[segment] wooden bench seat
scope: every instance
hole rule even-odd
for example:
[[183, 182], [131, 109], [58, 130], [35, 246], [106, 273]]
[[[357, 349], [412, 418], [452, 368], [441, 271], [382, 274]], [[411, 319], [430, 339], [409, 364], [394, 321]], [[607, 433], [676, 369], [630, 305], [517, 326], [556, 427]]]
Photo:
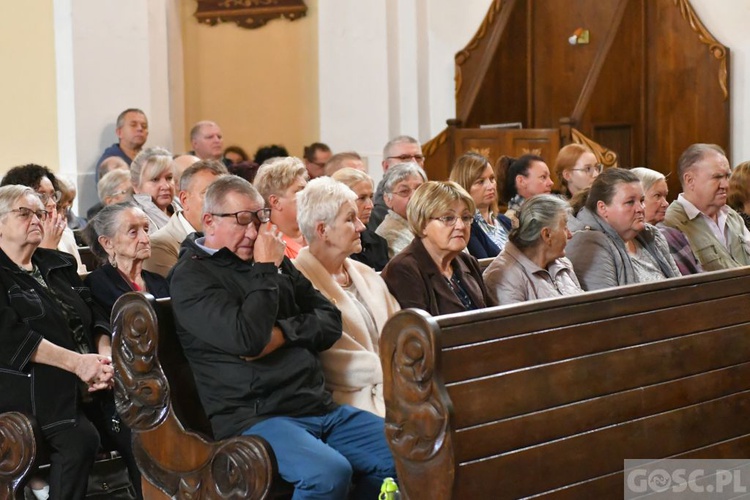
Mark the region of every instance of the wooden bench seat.
[[118, 410], [124, 422], [132, 429], [134, 453], [144, 479], [144, 495], [148, 498], [216, 498], [257, 499], [273, 497], [290, 497], [292, 486], [282, 481], [277, 475], [275, 458], [269, 445], [260, 437], [244, 436], [218, 441], [213, 440], [209, 422], [201, 405], [190, 368], [176, 334], [170, 299], [158, 299], [139, 293], [131, 292], [118, 299], [112, 313], [113, 335], [113, 362], [115, 366], [115, 397]]
[[397, 465], [402, 492], [410, 499], [521, 498], [539, 495], [548, 498], [622, 498], [624, 459], [687, 458], [742, 458], [750, 453], [750, 268], [706, 274], [562, 298], [437, 317], [415, 310], [403, 310], [388, 321], [381, 339], [381, 356], [384, 366], [387, 437]]

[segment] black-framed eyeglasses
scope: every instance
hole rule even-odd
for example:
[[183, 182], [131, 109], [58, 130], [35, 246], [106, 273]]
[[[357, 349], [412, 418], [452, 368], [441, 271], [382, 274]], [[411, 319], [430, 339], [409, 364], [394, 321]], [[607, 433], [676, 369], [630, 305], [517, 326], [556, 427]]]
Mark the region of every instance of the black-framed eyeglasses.
[[459, 218], [465, 226], [470, 226], [474, 221], [474, 215], [465, 215], [460, 217], [452, 215], [445, 215], [447, 216], [435, 217], [431, 218], [431, 220], [438, 220], [448, 227], [454, 227]]
[[233, 213], [212, 213], [211, 215], [219, 217], [234, 217], [238, 225], [246, 226], [252, 223], [257, 226], [270, 220], [271, 210], [270, 208], [263, 208], [256, 211], [240, 211]]
[[386, 159], [397, 159], [403, 162], [407, 162], [414, 161], [420, 164], [424, 162], [425, 156], [421, 154], [404, 154], [397, 156], [390, 156]]
[[51, 198], [55, 203], [59, 202], [62, 196], [62, 194], [60, 191], [56, 191], [52, 194], [42, 193], [36, 193], [38, 197], [39, 197], [44, 205], [46, 205]]
[[29, 219], [32, 215], [36, 215], [39, 220], [43, 222], [48, 218], [49, 212], [45, 210], [41, 210], [35, 211], [29, 208], [25, 207], [20, 207], [16, 209], [11, 209], [10, 212], [19, 213], [18, 217], [23, 220]]
[[601, 174], [603, 170], [603, 165], [601, 163], [591, 166], [591, 165], [581, 168], [575, 168], [569, 169], [572, 171], [581, 171], [590, 176], [594, 174], [594, 173]]

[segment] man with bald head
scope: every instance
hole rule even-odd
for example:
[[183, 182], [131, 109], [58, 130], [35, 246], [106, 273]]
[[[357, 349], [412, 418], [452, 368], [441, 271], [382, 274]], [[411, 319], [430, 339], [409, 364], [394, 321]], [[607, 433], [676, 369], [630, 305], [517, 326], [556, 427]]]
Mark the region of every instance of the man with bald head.
[[[693, 256], [705, 271], [710, 271], [750, 265], [750, 235], [741, 216], [726, 204], [731, 168], [724, 152], [719, 146], [712, 144], [693, 144], [683, 152], [678, 162], [680, 179], [683, 191], [667, 210], [664, 225], [680, 232], [688, 242]], [[670, 249], [676, 261], [684, 256], [686, 249], [674, 244], [673, 238], [668, 238]]]
[[222, 160], [224, 147], [223, 144], [223, 135], [221, 129], [215, 122], [209, 121], [200, 121], [193, 126], [190, 132], [190, 139], [193, 150], [190, 154], [196, 156], [202, 160]]

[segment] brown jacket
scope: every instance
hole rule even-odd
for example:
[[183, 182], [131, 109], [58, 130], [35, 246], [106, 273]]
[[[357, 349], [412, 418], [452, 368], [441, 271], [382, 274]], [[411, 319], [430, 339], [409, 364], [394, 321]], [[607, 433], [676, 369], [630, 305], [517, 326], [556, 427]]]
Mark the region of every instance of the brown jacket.
[[[398, 301], [402, 308], [417, 308], [422, 309], [433, 315], [447, 314], [466, 311], [461, 302], [453, 291], [424, 246], [420, 238], [416, 238], [405, 249], [392, 258], [381, 274], [391, 293]], [[479, 308], [497, 305], [495, 301], [490, 295], [484, 283], [477, 260], [465, 253], [461, 253], [454, 260], [452, 264], [473, 302]]]

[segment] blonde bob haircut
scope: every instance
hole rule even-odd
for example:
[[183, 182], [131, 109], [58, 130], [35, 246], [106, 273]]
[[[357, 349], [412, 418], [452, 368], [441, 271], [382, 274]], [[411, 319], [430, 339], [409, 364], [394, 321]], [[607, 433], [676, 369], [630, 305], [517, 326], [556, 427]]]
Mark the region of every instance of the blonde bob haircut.
[[366, 173], [360, 170], [348, 167], [335, 171], [331, 176], [334, 180], [341, 182], [351, 188], [360, 183], [361, 182], [370, 182], [371, 187], [375, 187], [372, 178]]
[[302, 160], [296, 157], [280, 157], [269, 160], [262, 165], [259, 169], [254, 180], [253, 185], [263, 197], [266, 203], [270, 203], [269, 199], [271, 195], [282, 196], [287, 189], [291, 186], [298, 177], [302, 176], [306, 180], [310, 179], [307, 170]]
[[142, 150], [135, 158], [130, 166], [131, 182], [134, 188], [140, 188], [144, 181], [150, 178], [155, 178], [161, 176], [163, 172], [169, 170], [174, 174], [174, 166], [171, 153], [166, 149], [158, 147], [150, 147]]
[[[493, 168], [488, 159], [483, 155], [473, 152], [469, 152], [459, 157], [456, 161], [450, 173], [449, 180], [457, 183], [469, 193], [473, 185], [482, 175], [487, 167]], [[492, 203], [490, 209], [493, 213], [498, 213], [497, 194], [496, 188], [496, 198]], [[495, 175], [493, 169], [493, 176]]]
[[440, 216], [451, 209], [453, 204], [457, 201], [462, 201], [473, 216], [476, 210], [475, 204], [471, 196], [458, 183], [451, 181], [428, 181], [421, 185], [414, 193], [407, 206], [407, 220], [411, 231], [417, 237], [422, 238], [425, 227], [430, 222], [431, 218]]
[[744, 212], [744, 203], [749, 200], [750, 174], [750, 160], [737, 165], [733, 170], [729, 180], [729, 185], [727, 203], [730, 207], [740, 212]]

